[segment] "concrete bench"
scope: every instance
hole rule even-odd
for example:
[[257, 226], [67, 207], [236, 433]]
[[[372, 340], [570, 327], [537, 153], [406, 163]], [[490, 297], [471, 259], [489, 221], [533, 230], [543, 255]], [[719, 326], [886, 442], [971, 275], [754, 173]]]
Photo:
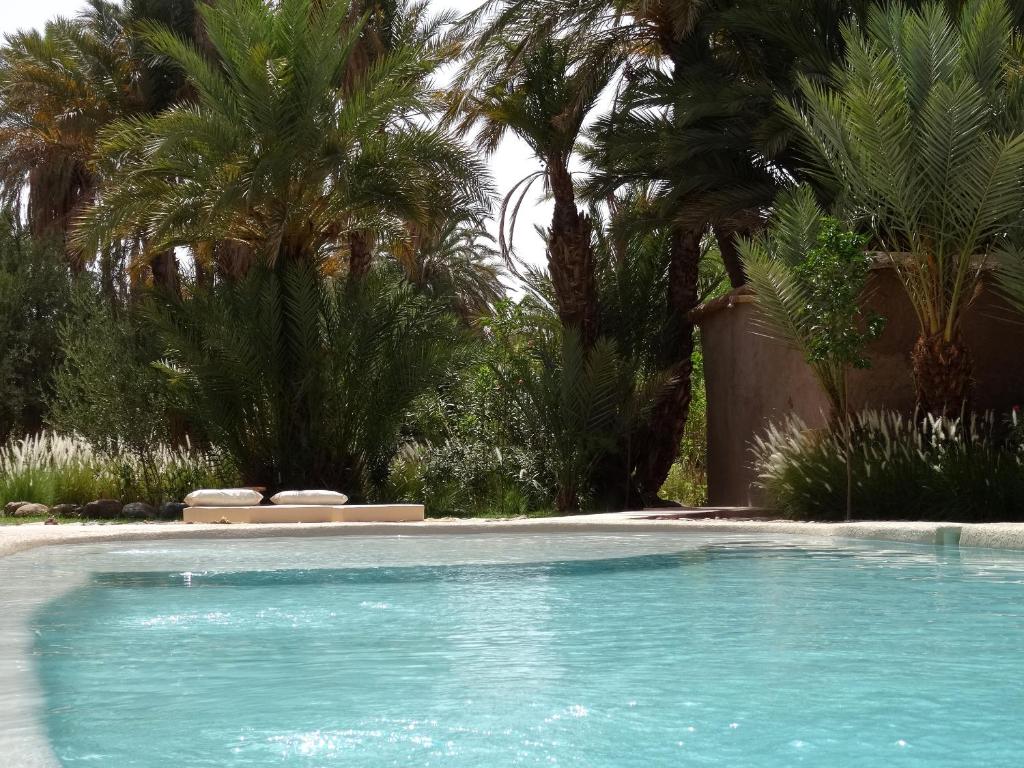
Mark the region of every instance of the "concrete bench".
[[423, 505], [413, 504], [390, 504], [386, 505], [284, 505], [187, 507], [183, 514], [185, 523], [218, 523], [224, 520], [233, 523], [314, 523], [337, 522], [412, 522], [425, 520], [425, 509]]

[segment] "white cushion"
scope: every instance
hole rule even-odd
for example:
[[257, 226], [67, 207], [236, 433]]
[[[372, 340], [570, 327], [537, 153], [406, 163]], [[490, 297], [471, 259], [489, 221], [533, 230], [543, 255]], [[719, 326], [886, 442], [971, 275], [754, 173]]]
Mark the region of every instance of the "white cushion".
[[286, 491], [278, 493], [271, 497], [271, 501], [275, 504], [286, 505], [344, 505], [349, 500], [345, 494], [324, 490], [310, 490], [308, 491]]
[[185, 497], [185, 503], [190, 507], [238, 507], [259, 505], [263, 499], [263, 495], [252, 489], [239, 488], [237, 489], [204, 489], [193, 491]]

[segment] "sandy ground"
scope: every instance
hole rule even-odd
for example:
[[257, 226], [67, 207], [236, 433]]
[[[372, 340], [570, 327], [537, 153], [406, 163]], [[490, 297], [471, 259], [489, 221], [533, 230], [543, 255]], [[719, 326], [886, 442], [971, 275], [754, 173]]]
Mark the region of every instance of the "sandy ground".
[[40, 546], [82, 542], [204, 538], [236, 538], [366, 535], [412, 535], [571, 532], [683, 532], [791, 534], [832, 537], [1024, 550], [1024, 523], [959, 524], [904, 522], [805, 523], [786, 521], [719, 519], [651, 519], [667, 514], [665, 510], [517, 520], [430, 520], [420, 523], [243, 524], [220, 525], [167, 523], [113, 525], [81, 524], [0, 526], [0, 557]]

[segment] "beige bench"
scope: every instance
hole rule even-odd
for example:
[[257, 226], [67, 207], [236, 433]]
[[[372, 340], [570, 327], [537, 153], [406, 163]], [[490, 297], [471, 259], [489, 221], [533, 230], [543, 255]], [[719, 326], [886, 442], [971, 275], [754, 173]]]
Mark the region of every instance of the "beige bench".
[[231, 523], [314, 523], [337, 522], [406, 522], [423, 521], [425, 517], [424, 505], [412, 504], [391, 504], [387, 505], [285, 505], [188, 507], [184, 511], [184, 522], [189, 523], [218, 523], [225, 520]]

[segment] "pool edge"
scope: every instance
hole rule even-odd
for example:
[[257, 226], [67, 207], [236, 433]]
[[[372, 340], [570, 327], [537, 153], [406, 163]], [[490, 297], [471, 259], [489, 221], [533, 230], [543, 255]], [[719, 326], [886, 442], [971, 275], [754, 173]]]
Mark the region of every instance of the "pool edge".
[[696, 520], [650, 520], [643, 511], [571, 517], [492, 521], [471, 520], [398, 523], [230, 524], [183, 524], [72, 525], [46, 526], [40, 524], [0, 527], [0, 557], [44, 546], [97, 542], [190, 539], [344, 536], [546, 533], [654, 533], [663, 532], [784, 534], [939, 545], [954, 547], [1024, 550], [1024, 523], [959, 524], [915, 522], [875, 522], [819, 523], [784, 521]]

